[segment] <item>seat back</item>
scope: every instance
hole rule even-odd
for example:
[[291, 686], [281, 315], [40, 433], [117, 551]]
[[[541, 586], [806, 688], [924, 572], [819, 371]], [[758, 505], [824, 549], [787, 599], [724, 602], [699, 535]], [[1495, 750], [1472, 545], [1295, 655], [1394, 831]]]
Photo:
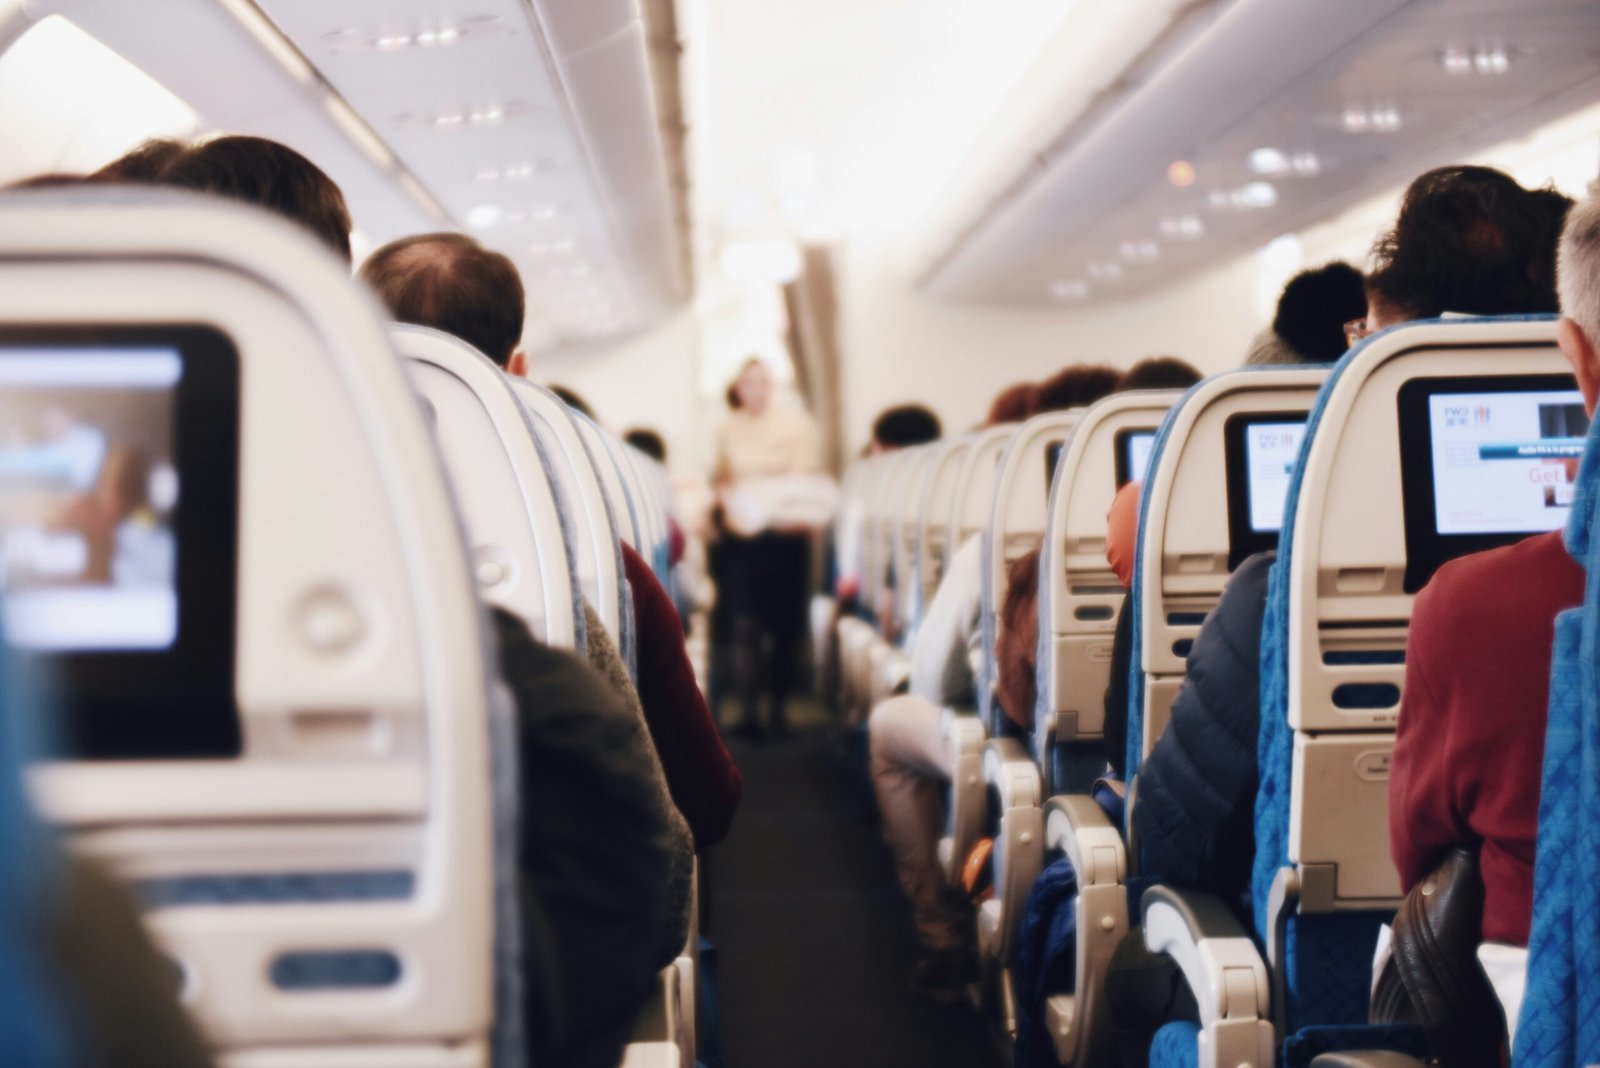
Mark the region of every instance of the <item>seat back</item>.
[[[1337, 364], [1310, 415], [1289, 493], [1267, 605], [1262, 642], [1262, 714], [1253, 896], [1258, 933], [1267, 943], [1286, 1028], [1359, 1022], [1366, 1016], [1368, 964], [1378, 925], [1400, 900], [1400, 886], [1389, 856], [1387, 829], [1388, 769], [1404, 674], [1406, 639], [1415, 592], [1442, 559], [1558, 525], [1565, 517], [1552, 482], [1566, 482], [1557, 456], [1546, 480], [1534, 481], [1551, 449], [1562, 451], [1572, 406], [1581, 406], [1548, 319], [1424, 321], [1385, 331], [1353, 350]], [[1474, 526], [1509, 527], [1533, 521], [1519, 533], [1466, 534]]]
[[476, 580], [485, 600], [523, 618], [539, 641], [569, 650], [578, 647], [583, 615], [575, 609], [581, 594], [564, 521], [549, 467], [537, 447], [529, 416], [518, 402], [506, 377], [494, 364], [464, 341], [428, 328], [400, 324], [390, 328], [391, 343], [406, 360], [411, 384], [424, 399], [466, 528]]
[[609, 504], [619, 536], [627, 544], [642, 555], [649, 557], [648, 535], [640, 505], [629, 492], [620, 463], [612, 447], [612, 440], [592, 419], [580, 412], [572, 411], [571, 416], [582, 438]]
[[871, 490], [865, 501], [865, 567], [862, 584], [864, 609], [868, 611], [875, 629], [881, 624], [881, 614], [891, 590], [894, 555], [895, 506], [906, 482], [906, 470], [912, 459], [910, 450], [898, 450], [877, 459], [870, 476]]
[[665, 585], [671, 566], [671, 541], [669, 517], [669, 502], [662, 492], [663, 483], [658, 463], [639, 450], [613, 437], [611, 441], [616, 451], [628, 485], [634, 498], [642, 504], [651, 547], [647, 558], [658, 579]]
[[622, 633], [624, 574], [616, 518], [594, 462], [569, 407], [551, 392], [522, 378], [508, 377], [514, 393], [529, 414], [537, 440], [555, 478], [555, 486], [563, 512], [573, 522], [573, 555], [581, 591], [613, 637]]
[[[84, 487], [92, 471], [149, 471], [145, 502], [119, 526], [109, 580], [88, 566], [8, 576], [7, 620], [12, 643], [50, 662], [67, 749], [32, 778], [40, 808], [84, 852], [105, 859], [146, 898], [151, 929], [183, 975], [183, 998], [218, 1049], [258, 1064], [370, 1062], [387, 1048], [429, 1065], [488, 1063], [496, 942], [519, 937], [495, 923], [493, 783], [513, 754], [491, 751], [491, 673], [486, 628], [454, 503], [430, 433], [374, 304], [351, 285], [346, 268], [290, 224], [226, 202], [120, 190], [78, 190], [0, 197], [0, 399], [15, 411], [59, 412], [38, 440], [34, 507]], [[37, 534], [26, 491], [12, 497], [11, 547]]]
[[949, 533], [949, 518], [955, 502], [959, 479], [966, 455], [972, 447], [976, 435], [968, 434], [939, 443], [925, 473], [923, 486], [919, 492], [920, 502], [916, 548], [913, 561], [914, 581], [910, 640], [920, 622], [922, 612], [931, 601], [943, 576]]
[[[1164, 422], [1155, 444], [1142, 499], [1132, 606], [1135, 612], [1134, 647], [1130, 662], [1127, 774], [1131, 778], [1165, 728], [1171, 705], [1183, 681], [1189, 649], [1207, 614], [1215, 607], [1231, 572], [1246, 555], [1273, 547], [1278, 519], [1274, 506], [1287, 486], [1282, 465], [1292, 460], [1299, 429], [1327, 373], [1325, 368], [1281, 367], [1232, 371], [1213, 376], [1191, 389]], [[1252, 495], [1265, 515], [1251, 515]]]
[[951, 501], [941, 572], [947, 569], [959, 549], [969, 538], [981, 536], [988, 528], [1002, 453], [1021, 424], [1010, 423], [987, 428], [977, 434], [960, 464]]
[[1142, 482], [1157, 428], [1168, 410], [1182, 395], [1181, 391], [1137, 391], [1111, 395], [1085, 410], [1068, 441], [1046, 465], [1053, 470], [1040, 569], [1038, 681], [1034, 747], [1049, 793], [1086, 788], [1089, 783], [1055, 784], [1051, 756], [1055, 743], [1099, 742], [1104, 732], [1104, 697], [1109, 681], [1113, 637], [1125, 590], [1107, 562], [1107, 515], [1115, 494], [1126, 481]]
[[989, 512], [990, 520], [984, 528], [981, 615], [984, 645], [978, 684], [979, 710], [991, 734], [999, 734], [994, 690], [998, 682], [995, 657], [999, 613], [1007, 590], [1007, 570], [1013, 562], [1037, 546], [1045, 530], [1049, 486], [1047, 477], [1049, 457], [1065, 443], [1083, 413], [1083, 409], [1041, 413], [1018, 426], [1001, 453]]

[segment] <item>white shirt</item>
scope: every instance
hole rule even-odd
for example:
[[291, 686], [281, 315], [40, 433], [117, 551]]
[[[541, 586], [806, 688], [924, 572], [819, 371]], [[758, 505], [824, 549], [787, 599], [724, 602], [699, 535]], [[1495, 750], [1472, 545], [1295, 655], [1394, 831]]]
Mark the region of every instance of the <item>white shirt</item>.
[[951, 561], [921, 621], [913, 646], [909, 692], [941, 707], [970, 707], [975, 703], [977, 667], [981, 656], [982, 536], [974, 535], [962, 544]]

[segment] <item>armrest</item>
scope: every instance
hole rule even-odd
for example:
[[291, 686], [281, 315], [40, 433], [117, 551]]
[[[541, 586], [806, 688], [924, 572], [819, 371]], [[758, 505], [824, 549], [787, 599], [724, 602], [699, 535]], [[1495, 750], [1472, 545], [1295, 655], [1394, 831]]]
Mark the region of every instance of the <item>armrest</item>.
[[1318, 1055], [1311, 1062], [1311, 1068], [1425, 1068], [1423, 1062], [1407, 1054], [1390, 1051], [1348, 1051]]
[[980, 717], [974, 713], [948, 708], [943, 713], [943, 731], [950, 752], [953, 758], [966, 754], [979, 752], [983, 748], [987, 735]]
[[1126, 851], [1119, 831], [1093, 799], [1082, 795], [1062, 795], [1049, 799], [1045, 806], [1046, 848], [1063, 852], [1072, 864], [1080, 887], [1122, 884], [1127, 876]]
[[1274, 1030], [1270, 1022], [1268, 971], [1252, 939], [1233, 913], [1215, 896], [1158, 886], [1147, 891], [1142, 900], [1145, 945], [1151, 952], [1169, 955], [1183, 975], [1197, 1002], [1202, 1032], [1199, 1042], [1199, 1068], [1251, 1065], [1266, 1068], [1273, 1064]]
[[984, 781], [998, 792], [1001, 811], [1024, 807], [1038, 808], [1042, 800], [1042, 779], [1038, 768], [1027, 748], [1014, 738], [993, 738], [985, 745], [983, 760]]

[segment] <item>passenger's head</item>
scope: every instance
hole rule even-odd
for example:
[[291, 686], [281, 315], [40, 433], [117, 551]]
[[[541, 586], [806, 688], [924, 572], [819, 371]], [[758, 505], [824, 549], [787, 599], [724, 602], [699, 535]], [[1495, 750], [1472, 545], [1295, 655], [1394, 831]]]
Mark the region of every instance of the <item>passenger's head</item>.
[[1301, 357], [1269, 326], [1262, 329], [1253, 337], [1244, 364], [1250, 366], [1293, 365], [1301, 362]]
[[518, 375], [526, 373], [526, 357], [518, 348], [524, 326], [525, 296], [519, 274], [510, 260], [463, 234], [444, 232], [402, 238], [379, 248], [362, 265], [358, 274], [373, 288], [396, 321], [435, 328], [468, 342], [500, 366]]
[[752, 357], [745, 362], [733, 384], [732, 390], [738, 401], [737, 408], [754, 416], [760, 416], [766, 411], [770, 403], [773, 390], [773, 380], [771, 372], [760, 358]]
[[1558, 330], [1560, 345], [1572, 366], [1588, 412], [1593, 417], [1600, 394], [1600, 184], [1591, 189], [1590, 197], [1572, 209], [1566, 220], [1559, 246], [1557, 276], [1562, 317]]
[[667, 458], [667, 447], [661, 435], [653, 430], [645, 428], [634, 428], [625, 432], [624, 439], [628, 444], [661, 463], [665, 463]]
[[935, 441], [941, 436], [941, 425], [937, 415], [923, 405], [909, 404], [889, 408], [882, 412], [873, 423], [871, 438], [871, 452], [881, 453]]
[[593, 421], [598, 422], [590, 405], [579, 395], [575, 391], [560, 385], [550, 385], [549, 390], [567, 406], [581, 413]]
[[1036, 387], [1036, 383], [1020, 382], [1008, 386], [994, 397], [985, 421], [985, 426], [993, 426], [1024, 421], [1031, 416]]
[[1365, 279], [1357, 269], [1342, 261], [1335, 261], [1322, 267], [1301, 272], [1287, 283], [1278, 302], [1271, 329], [1298, 358], [1297, 363], [1332, 363], [1349, 348], [1345, 325], [1367, 317], [1367, 301]]
[[1117, 390], [1122, 378], [1122, 372], [1107, 365], [1078, 364], [1068, 367], [1042, 382], [1035, 388], [1032, 406], [1032, 415], [1088, 406]]
[[1368, 278], [1368, 328], [1377, 329], [1403, 321], [1435, 317], [1445, 312], [1479, 315], [1552, 312], [1557, 310], [1554, 264], [1557, 239], [1569, 199], [1551, 190], [1526, 190], [1498, 169], [1453, 165], [1431, 171], [1415, 180], [1406, 192], [1395, 227], [1380, 238], [1374, 249], [1374, 267]]
[[243, 136], [224, 136], [193, 146], [172, 159], [159, 171], [159, 184], [205, 192], [256, 205], [295, 221], [310, 231], [347, 264], [352, 260], [350, 241], [351, 217], [339, 187], [320, 169], [300, 153], [269, 139]]
[[1162, 357], [1149, 357], [1138, 362], [1123, 373], [1117, 387], [1118, 391], [1141, 390], [1186, 389], [1201, 380], [1202, 374], [1188, 362], [1175, 357], [1166, 356]]
[[172, 165], [189, 150], [184, 142], [169, 138], [154, 138], [145, 141], [118, 159], [107, 164], [91, 175], [93, 180], [108, 182], [157, 183]]

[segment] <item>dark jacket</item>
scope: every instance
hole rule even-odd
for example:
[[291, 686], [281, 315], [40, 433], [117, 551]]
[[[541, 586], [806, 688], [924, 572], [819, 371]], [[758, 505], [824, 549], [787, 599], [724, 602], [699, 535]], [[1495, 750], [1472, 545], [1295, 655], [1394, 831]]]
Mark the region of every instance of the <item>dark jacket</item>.
[[1132, 593], [1125, 595], [1119, 607], [1110, 663], [1110, 678], [1105, 696], [1103, 732], [1106, 758], [1115, 778], [1125, 779], [1129, 692], [1129, 678], [1132, 647]]
[[659, 970], [658, 933], [673, 920], [667, 887], [673, 860], [647, 737], [635, 729], [634, 717], [596, 672], [574, 657], [538, 644], [517, 617], [497, 609], [492, 612], [503, 679], [516, 700], [522, 805], [519, 853], [530, 1032], [541, 1064], [563, 1068], [614, 1068]]
[[1260, 644], [1269, 572], [1277, 554], [1269, 552], [1247, 558], [1234, 573], [1219, 603], [1205, 621], [1187, 659], [1186, 676], [1174, 703], [1168, 725], [1139, 770], [1134, 817], [1146, 874], [1179, 887], [1213, 892], [1232, 902], [1248, 888], [1254, 849], [1254, 804], [1258, 783], [1257, 738], [1259, 730]]

